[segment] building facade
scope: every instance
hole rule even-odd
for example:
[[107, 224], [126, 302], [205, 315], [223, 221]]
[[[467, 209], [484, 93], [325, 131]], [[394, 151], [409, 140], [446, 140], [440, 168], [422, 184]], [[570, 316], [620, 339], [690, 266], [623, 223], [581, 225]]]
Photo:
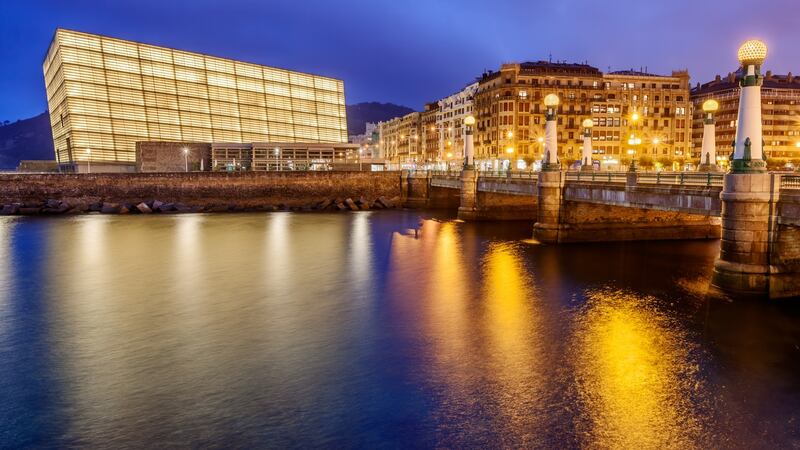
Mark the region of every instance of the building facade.
[[423, 166], [425, 157], [423, 151], [424, 139], [421, 128], [421, 112], [413, 112], [403, 116], [379, 123], [380, 135], [380, 145], [385, 158], [392, 166], [404, 168], [415, 168]]
[[437, 127], [439, 131], [438, 153], [437, 160], [445, 163], [449, 167], [459, 167], [463, 163], [464, 133], [465, 129], [463, 123], [464, 118], [473, 114], [473, 100], [479, 84], [475, 82], [467, 86], [460, 91], [438, 101], [439, 111], [437, 118]]
[[440, 138], [440, 133], [437, 124], [437, 119], [440, 112], [438, 103], [426, 103], [424, 110], [420, 115], [420, 120], [419, 131], [422, 142], [422, 153], [425, 166], [429, 167], [440, 160], [439, 146]]
[[[795, 77], [790, 73], [786, 75], [775, 75], [767, 70], [761, 91], [763, 138], [770, 168], [793, 168], [800, 167], [800, 79]], [[717, 76], [713, 81], [698, 85], [691, 92], [691, 99], [694, 106], [692, 142], [692, 155], [695, 159], [700, 157], [703, 129], [703, 115], [701, 107], [706, 100], [713, 99], [719, 103], [719, 109], [715, 114], [716, 151], [720, 165], [725, 165], [732, 150], [731, 146], [735, 138], [739, 99], [741, 72], [737, 71], [724, 77]]]
[[585, 64], [540, 62], [505, 64], [497, 71], [485, 73], [480, 79], [474, 98], [474, 108], [477, 121], [475, 142], [476, 158], [480, 168], [526, 167], [542, 158], [544, 129], [544, 95], [556, 93], [561, 101], [558, 107], [558, 135], [559, 155], [564, 166], [579, 160], [582, 148], [581, 123], [588, 118], [593, 120], [592, 140], [595, 159], [612, 169], [634, 156], [649, 160], [659, 158], [666, 166], [689, 152], [691, 119], [688, 71], [677, 71], [668, 76], [655, 75], [639, 71], [624, 71], [605, 74], [596, 68]]
[[347, 132], [343, 81], [340, 80], [80, 32], [58, 29], [49, 48], [43, 67], [57, 162], [68, 170], [85, 170], [89, 160], [94, 171], [133, 171], [136, 163], [136, 143], [144, 141], [207, 142], [269, 142], [347, 143]]

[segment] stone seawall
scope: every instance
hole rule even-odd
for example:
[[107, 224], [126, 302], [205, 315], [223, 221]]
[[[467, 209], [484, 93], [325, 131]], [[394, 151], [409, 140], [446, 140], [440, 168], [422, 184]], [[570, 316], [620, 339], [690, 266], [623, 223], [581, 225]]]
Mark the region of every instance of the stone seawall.
[[400, 200], [400, 172], [243, 172], [235, 173], [213, 172], [191, 172], [185, 173], [81, 174], [0, 174], [0, 206], [16, 204], [21, 206], [61, 202], [74, 206], [100, 203], [121, 204], [136, 204], [152, 200], [198, 208], [254, 209], [267, 207], [308, 208], [325, 201], [350, 199], [373, 203], [378, 198]]

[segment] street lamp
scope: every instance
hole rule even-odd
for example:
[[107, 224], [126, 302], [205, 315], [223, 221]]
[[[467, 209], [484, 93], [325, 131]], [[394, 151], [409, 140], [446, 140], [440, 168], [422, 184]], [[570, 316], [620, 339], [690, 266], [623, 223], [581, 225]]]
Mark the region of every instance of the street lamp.
[[87, 173], [91, 173], [91, 149], [89, 148], [88, 147], [86, 151], [87, 153], [87, 163], [88, 167], [87, 169]]
[[581, 171], [593, 171], [593, 166], [592, 157], [593, 153], [592, 142], [592, 135], [593, 119], [587, 118], [581, 123], [584, 129], [583, 138], [583, 146], [581, 164]]
[[476, 122], [475, 116], [469, 115], [464, 120], [465, 129], [464, 148], [464, 158], [465, 156], [464, 169], [474, 169], [474, 148], [473, 127]]
[[560, 171], [560, 164], [557, 153], [557, 107], [560, 102], [559, 96], [551, 93], [544, 97], [544, 104], [546, 108], [545, 117], [544, 156], [542, 170], [547, 171]]
[[509, 175], [513, 170], [513, 160], [514, 148], [512, 147], [507, 147], [506, 150], [505, 150], [508, 156], [508, 169]]
[[719, 104], [716, 100], [708, 99], [702, 105], [702, 109], [704, 113], [704, 128], [702, 141], [701, 160], [697, 170], [704, 172], [717, 170], [716, 161], [715, 123], [714, 114], [719, 108]]
[[737, 120], [737, 130], [734, 145], [731, 169], [733, 173], [758, 173], [767, 171], [765, 156], [763, 150], [763, 141], [761, 111], [761, 86], [764, 80], [759, 70], [767, 56], [767, 46], [759, 40], [748, 40], [740, 46], [737, 55], [743, 69], [743, 76], [740, 81], [740, 96]]
[[188, 158], [189, 150], [186, 146], [185, 148], [184, 146], [183, 151], [185, 162], [185, 172], [188, 172]]
[[628, 150], [628, 154], [631, 155], [631, 162], [629, 166], [629, 172], [637, 172], [637, 163], [636, 159], [637, 155], [637, 151], [636, 150], [641, 143], [641, 138], [637, 137], [635, 133], [639, 117], [638, 113], [634, 111], [631, 116], [631, 124], [632, 132], [628, 141], [628, 144], [634, 148]]

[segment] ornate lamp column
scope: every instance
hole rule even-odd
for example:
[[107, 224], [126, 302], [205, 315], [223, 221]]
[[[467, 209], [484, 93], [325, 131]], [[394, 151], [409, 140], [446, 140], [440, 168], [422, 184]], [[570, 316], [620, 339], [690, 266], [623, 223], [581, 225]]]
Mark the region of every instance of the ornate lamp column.
[[710, 99], [703, 103], [702, 108], [704, 115], [704, 129], [702, 143], [701, 159], [698, 171], [705, 172], [717, 171], [716, 159], [715, 123], [714, 114], [720, 106], [716, 100]]
[[751, 40], [744, 43], [738, 51], [738, 57], [743, 67], [736, 137], [732, 159], [731, 171], [724, 176], [723, 187], [720, 197], [722, 202], [721, 214], [722, 236], [719, 258], [715, 261], [713, 284], [725, 291], [758, 295], [763, 298], [774, 286], [770, 282], [773, 265], [771, 251], [777, 218], [777, 203], [780, 192], [780, 177], [767, 172], [763, 153], [760, 87], [762, 83], [760, 68], [767, 54], [767, 47], [761, 41]]
[[759, 40], [748, 40], [738, 49], [738, 59], [742, 65], [743, 75], [740, 83], [741, 89], [737, 121], [737, 131], [732, 158], [731, 173], [757, 173], [766, 171], [766, 158], [763, 151], [763, 145], [761, 111], [761, 87], [763, 80], [760, 69], [767, 55], [767, 46]]
[[465, 129], [464, 144], [464, 169], [474, 169], [474, 148], [473, 127], [476, 121], [473, 115], [469, 115], [464, 120]]
[[474, 220], [478, 218], [476, 201], [477, 191], [477, 184], [478, 178], [475, 170], [474, 161], [474, 148], [473, 127], [476, 121], [473, 115], [469, 115], [464, 120], [465, 129], [464, 142], [464, 163], [461, 177], [460, 206], [458, 212], [459, 219], [466, 220]]
[[555, 94], [548, 94], [544, 99], [544, 103], [546, 108], [545, 117], [544, 155], [542, 166], [542, 171], [559, 171], [561, 167], [558, 157], [557, 150], [557, 108], [560, 102], [559, 97]]
[[581, 165], [581, 171], [593, 171], [594, 169], [592, 158], [593, 153], [592, 144], [592, 134], [593, 120], [587, 118], [581, 123], [584, 129], [583, 138], [583, 145]]
[[631, 117], [632, 131], [628, 143], [632, 148], [628, 150], [631, 160], [629, 167], [629, 172], [636, 172], [637, 170], [638, 148], [641, 143], [641, 138], [636, 135], [637, 125], [639, 118], [638, 112], [634, 112]]

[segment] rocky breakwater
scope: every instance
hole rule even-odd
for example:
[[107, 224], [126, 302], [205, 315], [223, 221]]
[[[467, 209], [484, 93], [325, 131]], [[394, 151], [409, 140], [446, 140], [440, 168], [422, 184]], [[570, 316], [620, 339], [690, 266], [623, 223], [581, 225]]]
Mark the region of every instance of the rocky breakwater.
[[104, 214], [205, 213], [243, 212], [271, 212], [275, 211], [316, 212], [328, 211], [333, 212], [377, 210], [390, 209], [399, 207], [400, 198], [386, 199], [384, 196], [371, 201], [361, 197], [355, 200], [348, 198], [328, 199], [304, 206], [290, 206], [285, 204], [252, 206], [247, 207], [234, 204], [223, 204], [200, 206], [166, 202], [158, 200], [150, 200], [134, 203], [96, 202], [89, 204], [79, 202], [72, 204], [52, 198], [42, 202], [34, 202], [5, 204], [0, 207], [0, 215], [20, 215], [25, 216], [44, 215]]

